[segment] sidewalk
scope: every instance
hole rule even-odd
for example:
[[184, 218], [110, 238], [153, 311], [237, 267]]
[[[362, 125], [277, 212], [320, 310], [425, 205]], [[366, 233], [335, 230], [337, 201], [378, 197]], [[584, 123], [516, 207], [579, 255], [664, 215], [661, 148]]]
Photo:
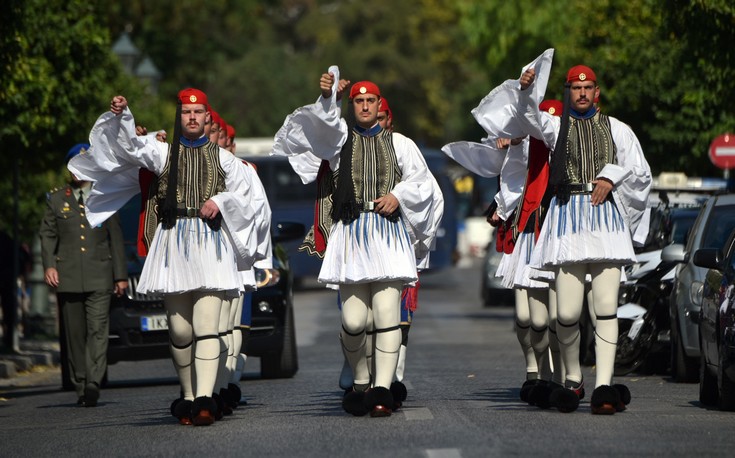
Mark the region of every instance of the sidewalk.
[[41, 366], [52, 366], [60, 364], [60, 349], [58, 341], [48, 340], [20, 339], [19, 345], [21, 350], [17, 353], [11, 352], [7, 347], [0, 347], [0, 380], [13, 378]]

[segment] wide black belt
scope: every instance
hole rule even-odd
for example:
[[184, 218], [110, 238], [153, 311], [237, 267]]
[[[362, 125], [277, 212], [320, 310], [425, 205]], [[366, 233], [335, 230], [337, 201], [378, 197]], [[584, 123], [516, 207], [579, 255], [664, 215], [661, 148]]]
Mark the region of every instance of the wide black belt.
[[176, 218], [189, 218], [198, 217], [199, 213], [199, 208], [191, 207], [178, 207], [175, 212]]
[[[175, 211], [175, 215], [177, 219], [184, 218], [194, 218], [199, 217], [199, 208], [193, 207], [177, 207]], [[205, 223], [213, 230], [216, 231], [221, 228], [222, 220], [222, 214], [218, 213], [216, 217], [212, 219], [204, 219]]]
[[556, 185], [555, 190], [557, 195], [582, 194], [591, 194], [594, 188], [594, 183], [572, 183], [570, 184]]

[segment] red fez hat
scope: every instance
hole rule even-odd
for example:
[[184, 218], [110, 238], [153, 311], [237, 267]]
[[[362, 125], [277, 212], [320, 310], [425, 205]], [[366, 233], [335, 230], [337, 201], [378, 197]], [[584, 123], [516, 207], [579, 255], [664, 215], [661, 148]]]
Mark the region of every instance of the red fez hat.
[[553, 99], [549, 99], [541, 102], [539, 106], [540, 110], [545, 111], [553, 115], [561, 117], [563, 110], [563, 105], [561, 101]]
[[226, 134], [228, 125], [223, 118], [220, 117], [219, 126], [220, 124], [220, 131], [224, 131]]
[[392, 118], [393, 115], [389, 105], [387, 99], [381, 96], [381, 100], [380, 111], [385, 111], [387, 114], [388, 118]]
[[221, 125], [222, 120], [219, 114], [215, 111], [214, 110], [210, 110], [211, 115], [211, 119], [212, 123], [216, 123], [219, 125]]
[[364, 94], [368, 93], [380, 96], [380, 91], [377, 85], [369, 81], [362, 81], [357, 83], [353, 84], [350, 91], [350, 99], [353, 99], [356, 95], [360, 94]]
[[182, 104], [204, 104], [209, 110], [209, 107], [206, 94], [200, 90], [193, 88], [187, 88], [179, 91], [178, 97], [181, 101]]
[[592, 81], [597, 82], [596, 76], [593, 70], [586, 66], [582, 65], [578, 65], [573, 67], [568, 71], [567, 76], [567, 82], [571, 83], [577, 81]]
[[235, 135], [235, 131], [234, 127], [228, 124], [226, 127], [227, 133], [227, 137], [229, 138], [233, 138], [234, 140]]

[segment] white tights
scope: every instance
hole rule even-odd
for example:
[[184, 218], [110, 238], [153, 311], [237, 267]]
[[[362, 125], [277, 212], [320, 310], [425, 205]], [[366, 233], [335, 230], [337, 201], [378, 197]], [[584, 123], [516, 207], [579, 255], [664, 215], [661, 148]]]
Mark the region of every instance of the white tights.
[[[355, 385], [370, 384], [370, 374], [373, 374], [373, 386], [390, 387], [396, 369], [401, 341], [401, 332], [399, 328], [402, 281], [340, 285], [340, 296], [342, 300], [342, 324], [341, 339], [344, 351], [353, 371], [353, 378]], [[375, 332], [370, 345], [365, 332], [373, 327]], [[369, 368], [368, 354], [372, 355], [372, 372]]]
[[595, 346], [596, 356], [596, 376], [595, 387], [612, 384], [618, 329], [616, 318], [620, 277], [620, 267], [613, 264], [599, 263], [577, 264], [559, 267], [556, 276], [557, 302], [557, 331], [561, 355], [566, 372], [566, 379], [576, 382], [581, 382], [582, 376], [579, 359], [579, 321], [582, 311], [585, 286], [585, 276], [589, 273], [592, 279], [591, 284], [592, 303], [596, 320]]
[[179, 377], [182, 391], [185, 399], [192, 400], [196, 397], [212, 396], [216, 380], [220, 354], [222, 350], [218, 332], [219, 321], [224, 292], [214, 291], [191, 291], [180, 294], [169, 294], [164, 296], [164, 303], [168, 316], [172, 358]]

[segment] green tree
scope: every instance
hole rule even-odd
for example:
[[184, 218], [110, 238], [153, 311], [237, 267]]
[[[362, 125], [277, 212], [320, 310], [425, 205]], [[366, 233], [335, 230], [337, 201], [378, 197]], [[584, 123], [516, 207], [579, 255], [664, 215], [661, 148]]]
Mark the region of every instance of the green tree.
[[[4, 152], [0, 157], [0, 228], [9, 231], [17, 220], [22, 239], [29, 241], [37, 230], [43, 209], [44, 193], [53, 186], [59, 186], [65, 179], [63, 157], [71, 146], [85, 140], [96, 116], [107, 108], [113, 89], [133, 88], [142, 93], [140, 86], [120, 73], [118, 61], [110, 51], [110, 40], [105, 18], [100, 14], [102, 1], [62, 0], [6, 0], [0, 5], [4, 25], [0, 34], [0, 139]], [[14, 189], [13, 173], [17, 170], [19, 174], [18, 188]], [[18, 219], [14, 210], [18, 201]]]

